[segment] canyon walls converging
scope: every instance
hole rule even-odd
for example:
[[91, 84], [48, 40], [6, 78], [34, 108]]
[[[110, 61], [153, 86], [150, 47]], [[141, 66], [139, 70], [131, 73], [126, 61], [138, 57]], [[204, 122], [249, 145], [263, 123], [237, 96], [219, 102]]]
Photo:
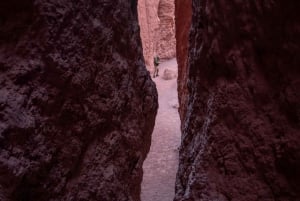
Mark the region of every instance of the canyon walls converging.
[[166, 59], [175, 57], [176, 51], [175, 29], [174, 12], [175, 7], [174, 0], [139, 0], [138, 5], [139, 21], [141, 32], [141, 36], [143, 47], [143, 52], [146, 64], [149, 70], [153, 70], [153, 57], [156, 55], [163, 59]]
[[[298, 13], [300, 9], [300, 1], [267, 0], [263, 1], [232, 1], [192, 0], [192, 18], [186, 70], [180, 72], [178, 83], [187, 83], [187, 91], [179, 87], [179, 97], [188, 96], [181, 103], [182, 133], [182, 144], [180, 150], [180, 161], [176, 185], [176, 194], [175, 201], [210, 201], [214, 200], [223, 201], [291, 201], [300, 200], [300, 82], [300, 37], [300, 17]], [[189, 30], [184, 27], [185, 23], [176, 23], [176, 30]], [[185, 55], [184, 51], [177, 51], [177, 58], [181, 60]], [[183, 15], [181, 9], [176, 7], [176, 19]]]
[[157, 92], [144, 64], [138, 26], [136, 1], [117, 0], [113, 1], [101, 0], [79, 0], [75, 1], [65, 0], [32, 0], [20, 1], [13, 0], [0, 2], [0, 201], [22, 200], [27, 201], [97, 201], [138, 201], [142, 176], [142, 165], [150, 146], [151, 134], [153, 129], [157, 107]]
[[[176, 185], [175, 201], [295, 201], [300, 200], [300, 21], [300, 1], [266, 0], [262, 1], [238, 0], [228, 1], [194, 0], [171, 0], [76, 0], [12, 0], [0, 2], [0, 201], [140, 201], [140, 186], [142, 178], [142, 164], [149, 150], [158, 105], [156, 88], [146, 69], [151, 70], [155, 53], [163, 59], [177, 55], [178, 65], [178, 88], [182, 136]], [[173, 14], [175, 9], [176, 29]]]

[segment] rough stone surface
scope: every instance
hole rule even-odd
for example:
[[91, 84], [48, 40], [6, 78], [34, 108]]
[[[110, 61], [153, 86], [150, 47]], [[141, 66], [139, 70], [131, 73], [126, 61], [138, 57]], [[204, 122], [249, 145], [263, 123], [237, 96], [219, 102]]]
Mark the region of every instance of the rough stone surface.
[[162, 59], [166, 59], [175, 57], [176, 51], [175, 29], [174, 14], [175, 7], [174, 0], [138, 0], [139, 22], [141, 31], [141, 35], [143, 47], [143, 51], [146, 64], [149, 70], [152, 71], [154, 67], [153, 64], [153, 59], [156, 54]]
[[154, 70], [153, 59], [155, 55], [156, 47], [156, 40], [157, 36], [156, 33], [158, 33], [159, 29], [159, 25], [160, 21], [158, 17], [158, 13], [157, 13], [159, 2], [161, 0], [138, 0], [138, 14], [140, 29], [140, 33], [142, 41], [143, 51], [143, 53], [147, 67], [150, 70]]
[[[187, 77], [188, 94], [188, 100], [183, 119], [179, 170], [177, 176], [175, 201], [291, 201], [300, 200], [300, 67], [300, 22], [299, 15], [300, 1], [267, 0], [263, 1], [244, 1], [236, 0], [230, 1], [192, 0], [193, 9], [192, 26], [189, 45]], [[179, 23], [178, 29], [182, 28]]]
[[188, 63], [187, 65], [188, 59], [188, 54], [189, 34], [191, 25], [192, 11], [192, 4], [191, 0], [175, 0], [175, 8], [176, 16], [175, 14], [176, 28], [176, 55], [178, 66], [178, 97], [180, 105], [179, 112], [181, 121], [185, 120], [183, 118], [185, 115], [185, 110], [187, 107], [187, 103], [188, 93], [187, 89]]
[[157, 108], [157, 91], [144, 65], [137, 18], [136, 1], [122, 0], [109, 1], [105, 0], [79, 0], [75, 1], [65, 0], [28, 0], [20, 1], [13, 0], [0, 2], [0, 174], [0, 201], [22, 200], [27, 201], [138, 201], [142, 176], [142, 164], [148, 151]]
[[160, 21], [159, 25], [159, 29], [156, 41], [157, 41], [156, 48], [156, 52], [158, 56], [164, 59], [167, 59], [175, 57], [176, 53], [176, 49], [175, 30], [175, 7], [174, 0], [161, 0], [159, 1], [158, 10], [158, 17]]

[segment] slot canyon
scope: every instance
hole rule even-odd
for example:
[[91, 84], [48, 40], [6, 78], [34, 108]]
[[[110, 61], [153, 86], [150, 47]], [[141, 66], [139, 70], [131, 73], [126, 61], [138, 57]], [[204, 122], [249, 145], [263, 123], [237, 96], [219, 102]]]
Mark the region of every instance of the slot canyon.
[[[300, 13], [300, 1], [266, 0], [262, 1], [242, 0], [222, 1], [202, 0], [37, 0], [9, 1], [0, 1], [0, 201], [195, 201], [300, 201]], [[167, 193], [158, 193], [154, 199], [147, 197], [144, 184], [152, 178], [165, 180], [153, 190], [169, 189]], [[157, 54], [161, 59], [159, 77], [153, 78], [153, 58]], [[164, 104], [169, 102], [165, 98], [168, 94], [179, 103], [177, 112], [176, 103], [167, 114]], [[167, 168], [152, 165], [150, 159], [164, 158]], [[172, 141], [172, 152], [157, 151], [156, 147], [165, 146]], [[169, 80], [162, 80], [168, 67], [176, 74]], [[163, 127], [158, 135], [156, 128], [162, 125], [171, 126], [170, 130]], [[165, 179], [161, 172], [172, 175], [172, 180]], [[159, 139], [167, 133], [169, 138]], [[169, 91], [176, 86], [178, 91]], [[178, 119], [174, 119], [178, 112]]]

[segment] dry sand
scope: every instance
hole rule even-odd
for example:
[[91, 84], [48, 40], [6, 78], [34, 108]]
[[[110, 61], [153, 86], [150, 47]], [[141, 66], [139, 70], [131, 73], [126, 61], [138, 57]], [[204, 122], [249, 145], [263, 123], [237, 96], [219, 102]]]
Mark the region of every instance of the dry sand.
[[172, 201], [174, 197], [175, 181], [178, 164], [178, 148], [180, 144], [180, 140], [181, 136], [180, 131], [180, 121], [178, 111], [174, 106], [178, 105], [177, 84], [177, 79], [167, 80], [162, 79], [163, 72], [166, 67], [177, 72], [177, 65], [176, 58], [160, 63], [159, 70], [159, 77], [153, 78], [157, 87], [159, 98], [159, 107], [155, 125], [152, 137], [152, 144], [148, 155], [143, 165], [144, 175], [142, 185], [142, 192], [141, 197], [142, 201]]

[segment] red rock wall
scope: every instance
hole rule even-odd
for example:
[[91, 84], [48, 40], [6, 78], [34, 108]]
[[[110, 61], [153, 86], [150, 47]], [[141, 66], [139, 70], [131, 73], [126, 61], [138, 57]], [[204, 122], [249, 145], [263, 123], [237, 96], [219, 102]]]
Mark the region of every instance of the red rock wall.
[[20, 1], [13, 0], [0, 2], [0, 201], [22, 200], [55, 201], [78, 201], [114, 201], [138, 201], [142, 174], [142, 165], [150, 146], [151, 134], [153, 129], [157, 107], [157, 91], [144, 66], [137, 18], [136, 1], [125, 1], [121, 0], [109, 1], [102, 0], [94, 1], [79, 0], [75, 1], [65, 0], [32, 0]]
[[140, 29], [140, 33], [142, 41], [144, 59], [148, 69], [152, 71], [154, 67], [153, 64], [153, 59], [155, 55], [157, 36], [156, 33], [158, 33], [159, 29], [159, 25], [160, 19], [159, 21], [157, 10], [158, 10], [159, 0], [139, 0], [138, 3], [138, 13]]
[[160, 21], [159, 26], [159, 31], [157, 32], [156, 49], [156, 54], [161, 58], [166, 59], [175, 57], [176, 53], [176, 49], [175, 30], [175, 7], [174, 0], [160, 0], [158, 6], [158, 17]]
[[[300, 37], [300, 16], [298, 12], [300, 8], [300, 2], [296, 1], [271, 0], [261, 1], [232, 1], [192, 0], [193, 13], [189, 47], [187, 76], [188, 94], [188, 103], [185, 109], [182, 132], [182, 144], [180, 150], [180, 162], [176, 184], [176, 194], [175, 201], [192, 201], [196, 200], [207, 201], [217, 200], [222, 201], [291, 201], [300, 200], [300, 84]], [[182, 29], [179, 22], [177, 28]]]
[[175, 57], [176, 51], [175, 29], [174, 12], [175, 7], [174, 0], [139, 0], [138, 3], [139, 21], [141, 33], [141, 37], [143, 46], [143, 51], [145, 60], [147, 67], [150, 71], [154, 69], [153, 63], [153, 59], [156, 54], [162, 59], [166, 59]]
[[187, 104], [188, 93], [187, 89], [188, 63], [188, 54], [189, 34], [191, 25], [192, 5], [192, 0], [175, 0], [175, 10], [176, 14], [175, 18], [176, 24], [176, 50], [177, 54], [176, 54], [178, 66], [178, 90], [179, 104], [180, 106], [179, 111], [181, 120], [182, 122], [185, 115]]

